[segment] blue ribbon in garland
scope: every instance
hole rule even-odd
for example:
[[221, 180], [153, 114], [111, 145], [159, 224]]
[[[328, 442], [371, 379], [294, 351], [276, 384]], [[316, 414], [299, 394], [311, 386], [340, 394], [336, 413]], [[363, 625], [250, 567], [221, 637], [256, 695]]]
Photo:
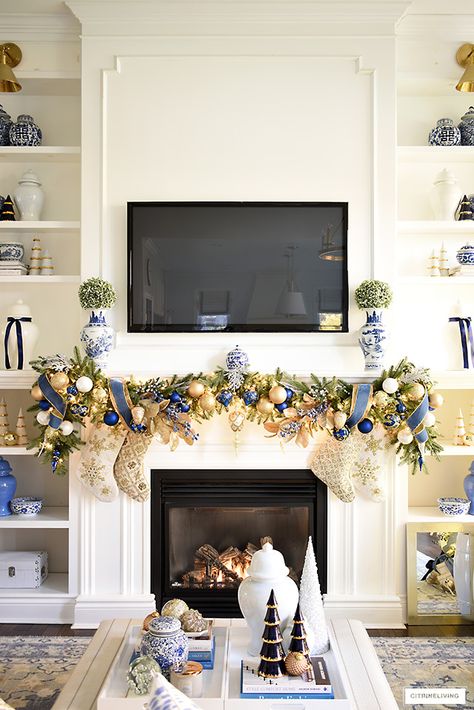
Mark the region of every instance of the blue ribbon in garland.
[[131, 411], [132, 405], [126, 384], [120, 378], [111, 378], [109, 384], [109, 390], [112, 402], [115, 410], [124, 424], [132, 431], [133, 419]]
[[461, 339], [461, 343], [463, 358], [463, 365], [464, 369], [470, 369], [469, 360], [468, 339], [470, 344], [471, 360], [472, 365], [474, 368], [474, 345], [471, 321], [471, 317], [451, 317], [448, 322], [457, 322], [459, 326]]
[[372, 384], [359, 384], [353, 386], [352, 395], [351, 410], [348, 418], [345, 425], [350, 429], [357, 425], [367, 414], [371, 404], [373, 389]]
[[424, 461], [424, 446], [429, 437], [423, 423], [424, 418], [429, 410], [429, 403], [428, 394], [425, 392], [424, 396], [417, 408], [414, 411], [408, 418], [406, 422], [413, 434], [417, 442], [420, 453], [418, 462], [421, 471]]
[[43, 396], [51, 405], [53, 409], [49, 422], [49, 426], [54, 429], [58, 429], [65, 416], [66, 410], [66, 403], [57, 391], [51, 385], [45, 373], [39, 375], [38, 384], [42, 392]]
[[27, 317], [15, 318], [10, 315], [7, 319], [7, 325], [4, 337], [4, 343], [5, 365], [6, 369], [11, 369], [11, 365], [8, 350], [8, 344], [11, 331], [14, 324], [16, 329], [17, 347], [17, 369], [23, 369], [24, 354], [23, 349], [22, 322], [32, 322], [32, 317]]

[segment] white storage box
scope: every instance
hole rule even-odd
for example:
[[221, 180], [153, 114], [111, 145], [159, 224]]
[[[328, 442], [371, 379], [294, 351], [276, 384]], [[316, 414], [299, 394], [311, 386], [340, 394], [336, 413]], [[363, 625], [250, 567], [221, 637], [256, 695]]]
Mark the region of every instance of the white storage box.
[[48, 553], [43, 551], [25, 551], [21, 552], [15, 551], [0, 552], [0, 588], [8, 589], [19, 588], [38, 588], [44, 581], [48, 575]]

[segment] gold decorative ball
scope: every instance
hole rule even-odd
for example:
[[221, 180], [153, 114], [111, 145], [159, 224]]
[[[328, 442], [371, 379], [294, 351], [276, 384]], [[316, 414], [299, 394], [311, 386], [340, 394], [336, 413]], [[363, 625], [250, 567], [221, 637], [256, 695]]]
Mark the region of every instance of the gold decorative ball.
[[285, 659], [285, 667], [289, 676], [297, 676], [301, 675], [305, 672], [309, 665], [308, 661], [306, 657], [303, 653], [293, 651], [288, 654]]
[[274, 404], [266, 397], [261, 397], [256, 404], [256, 408], [259, 413], [265, 416], [271, 414], [274, 408]]
[[268, 397], [271, 402], [275, 404], [280, 404], [286, 401], [288, 395], [286, 390], [283, 386], [279, 385], [275, 385], [270, 389]]
[[413, 383], [407, 393], [408, 400], [415, 401], [421, 400], [425, 392], [424, 386], [420, 383]]
[[145, 414], [145, 408], [139, 405], [134, 405], [131, 409], [132, 418], [134, 423], [137, 424], [141, 424], [143, 421]]
[[149, 625], [153, 619], [159, 617], [160, 613], [159, 612], [155, 610], [146, 616], [143, 622], [142, 627], [143, 631], [148, 631], [149, 627]]
[[382, 409], [389, 405], [390, 400], [390, 396], [384, 391], [380, 390], [374, 395], [374, 403], [377, 408]]
[[93, 389], [91, 393], [92, 399], [97, 402], [101, 403], [106, 401], [108, 397], [107, 391], [102, 387], [98, 386]]
[[35, 384], [32, 388], [31, 390], [31, 394], [32, 398], [36, 401], [39, 401], [43, 399], [43, 394], [39, 385]]
[[3, 437], [5, 446], [14, 446], [17, 444], [18, 438], [16, 434], [11, 432], [7, 432]]
[[436, 392], [432, 392], [429, 397], [429, 402], [430, 406], [434, 408], [438, 408], [442, 406], [444, 402], [444, 398], [443, 397], [440, 393]]
[[52, 387], [56, 390], [61, 390], [66, 388], [70, 382], [69, 378], [65, 372], [56, 372], [51, 376], [50, 381]]
[[170, 616], [181, 620], [182, 616], [189, 610], [187, 603], [180, 599], [171, 599], [164, 604], [161, 611], [162, 616]]
[[338, 411], [336, 411], [333, 418], [334, 422], [334, 426], [338, 429], [339, 429], [343, 428], [347, 420], [347, 416], [344, 412]]
[[214, 395], [210, 392], [205, 392], [199, 399], [199, 403], [201, 407], [204, 411], [209, 412], [215, 408], [216, 402]]
[[192, 380], [188, 387], [188, 393], [190, 397], [195, 398], [201, 397], [205, 391], [205, 386], [200, 382], [196, 380]]

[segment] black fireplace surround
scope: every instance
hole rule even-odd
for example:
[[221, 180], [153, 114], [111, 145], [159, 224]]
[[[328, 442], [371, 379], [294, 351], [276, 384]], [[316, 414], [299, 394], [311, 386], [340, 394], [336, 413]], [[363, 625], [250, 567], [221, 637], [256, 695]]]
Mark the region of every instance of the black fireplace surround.
[[[238, 574], [224, 570], [224, 574], [203, 558], [202, 550], [228, 551], [228, 555], [238, 561], [249, 560], [249, 550], [260, 547], [260, 538], [271, 536], [275, 548], [282, 552], [294, 578], [299, 580], [303, 564], [308, 535], [313, 537], [322, 593], [326, 591], [327, 569], [327, 487], [308, 470], [194, 470], [152, 470], [151, 535], [151, 583], [158, 610], [170, 598], [181, 598], [206, 616], [219, 617], [241, 617], [237, 598]], [[242, 567], [236, 567], [238, 572], [240, 576]]]

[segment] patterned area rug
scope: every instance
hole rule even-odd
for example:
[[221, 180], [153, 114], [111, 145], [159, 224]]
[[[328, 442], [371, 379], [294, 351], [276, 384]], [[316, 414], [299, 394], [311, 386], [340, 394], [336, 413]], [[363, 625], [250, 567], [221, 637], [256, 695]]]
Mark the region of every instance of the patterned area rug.
[[[440, 710], [446, 708], [458, 708], [462, 710], [474, 710], [474, 638], [469, 638], [373, 637], [372, 641], [385, 674], [400, 708], [410, 708], [414, 710]], [[466, 688], [466, 705], [403, 705], [403, 691], [405, 687]]]
[[1, 636], [0, 641], [1, 656], [0, 665], [0, 697], [16, 710], [49, 710], [52, 706], [75, 666], [85, 651], [91, 639], [87, 637], [9, 637]]

